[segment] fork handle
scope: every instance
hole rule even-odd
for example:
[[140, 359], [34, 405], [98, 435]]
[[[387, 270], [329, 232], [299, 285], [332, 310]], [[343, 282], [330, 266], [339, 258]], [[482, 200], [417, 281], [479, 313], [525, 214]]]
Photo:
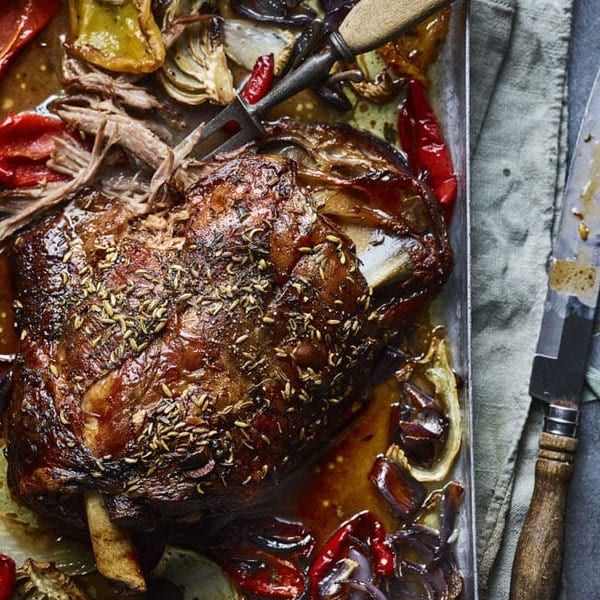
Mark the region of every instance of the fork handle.
[[409, 28], [442, 7], [451, 3], [454, 0], [360, 0], [348, 14], [339, 28], [339, 32], [354, 55], [360, 54], [374, 49], [394, 38], [403, 30]]
[[336, 42], [336, 33], [332, 34], [329, 45], [319, 53], [310, 57], [296, 69], [280, 81], [269, 94], [255, 104], [246, 107], [249, 114], [257, 121], [273, 107], [297, 93], [325, 79], [334, 63], [341, 57], [350, 60], [352, 56], [373, 49], [392, 39], [403, 30], [409, 27], [441, 7], [450, 4], [452, 0], [360, 0], [345, 18], [339, 29], [341, 44]]
[[306, 59], [300, 66], [285, 77], [263, 98], [255, 104], [246, 106], [248, 113], [255, 119], [259, 118], [275, 106], [299, 92], [325, 79], [328, 75], [332, 66], [339, 57], [337, 52], [332, 46], [327, 46], [323, 51]]

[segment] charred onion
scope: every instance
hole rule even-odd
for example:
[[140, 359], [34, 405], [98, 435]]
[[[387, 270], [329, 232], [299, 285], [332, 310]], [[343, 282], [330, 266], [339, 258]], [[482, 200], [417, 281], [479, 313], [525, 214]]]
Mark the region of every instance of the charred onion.
[[176, 100], [189, 105], [197, 105], [207, 102], [224, 105], [232, 101], [235, 96], [233, 78], [228, 65], [223, 43], [221, 21], [216, 18], [207, 18], [187, 26], [184, 32], [175, 42], [169, 50], [164, 65], [157, 76], [168, 94]]
[[16, 585], [12, 599], [17, 600], [90, 600], [90, 596], [83, 591], [68, 575], [56, 568], [53, 563], [45, 562], [38, 562], [28, 559], [17, 571]]
[[229, 58], [246, 69], [250, 71], [259, 57], [264, 55], [273, 54], [274, 58], [275, 75], [279, 76], [290, 58], [296, 42], [296, 36], [290, 31], [276, 27], [265, 25], [257, 25], [248, 21], [232, 19], [224, 19], [223, 28], [225, 51]]

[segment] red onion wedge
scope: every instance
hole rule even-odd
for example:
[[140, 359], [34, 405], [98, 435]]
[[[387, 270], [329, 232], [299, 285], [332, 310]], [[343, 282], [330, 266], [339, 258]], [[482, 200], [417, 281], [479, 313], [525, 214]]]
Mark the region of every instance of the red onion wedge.
[[371, 481], [387, 501], [392, 512], [403, 521], [408, 521], [416, 514], [426, 497], [426, 490], [406, 469], [384, 456], [378, 456], [369, 475]]

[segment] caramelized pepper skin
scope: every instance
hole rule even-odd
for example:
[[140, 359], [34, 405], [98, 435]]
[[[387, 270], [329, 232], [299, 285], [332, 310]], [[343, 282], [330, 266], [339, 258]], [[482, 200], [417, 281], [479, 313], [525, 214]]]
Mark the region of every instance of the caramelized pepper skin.
[[343, 524], [339, 528], [327, 541], [311, 565], [309, 572], [311, 587], [311, 600], [320, 600], [319, 584], [327, 573], [337, 561], [345, 557], [354, 539], [358, 540], [367, 544], [373, 556], [373, 560], [376, 573], [383, 576], [390, 576], [394, 570], [394, 553], [386, 538], [386, 534], [383, 524], [371, 511], [363, 511], [355, 515]]
[[15, 584], [16, 574], [16, 566], [14, 560], [5, 554], [0, 554], [0, 600], [10, 600]]
[[440, 124], [427, 97], [425, 85], [417, 80], [411, 80], [408, 84], [408, 92], [407, 101], [400, 111], [398, 117], [398, 129], [402, 146], [407, 153], [409, 164], [417, 175], [427, 174], [432, 189], [442, 208], [446, 222], [450, 221], [457, 192], [457, 181], [448, 147], [445, 141]]
[[244, 592], [266, 598], [272, 598], [282, 600], [294, 600], [301, 597], [305, 584], [305, 579], [301, 571], [290, 561], [254, 548], [242, 548], [233, 551], [235, 556], [221, 561], [221, 565], [225, 572], [232, 577]]
[[451, 15], [451, 9], [447, 7], [436, 12], [396, 39], [384, 45], [377, 51], [389, 67], [399, 76], [418, 80], [426, 85], [429, 83], [428, 72], [429, 68], [437, 58], [442, 45], [448, 33]]
[[18, 114], [9, 114], [0, 124], [0, 184], [10, 188], [21, 188], [34, 186], [42, 182], [47, 182], [64, 180], [65, 176], [47, 167], [46, 163], [54, 149], [55, 143], [55, 137], [69, 136], [64, 122], [56, 118], [34, 113], [22, 113]]
[[273, 84], [274, 74], [274, 54], [259, 56], [253, 68], [250, 78], [244, 87], [241, 93], [242, 98], [249, 104], [254, 104], [263, 98], [270, 90]]
[[40, 32], [58, 11], [60, 7], [60, 0], [3, 0], [0, 15], [0, 77], [4, 74], [14, 59], [25, 46], [30, 41]]

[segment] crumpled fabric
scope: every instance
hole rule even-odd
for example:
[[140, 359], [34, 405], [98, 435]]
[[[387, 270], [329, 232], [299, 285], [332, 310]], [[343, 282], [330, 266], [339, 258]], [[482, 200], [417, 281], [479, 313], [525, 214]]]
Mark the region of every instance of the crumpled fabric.
[[[589, 402], [600, 398], [600, 333], [596, 333], [592, 337], [590, 344], [588, 359], [588, 367], [586, 375], [586, 382], [582, 398], [582, 402]], [[595, 325], [596, 332], [600, 329], [600, 325], [597, 318]]]
[[508, 599], [512, 559], [533, 487], [533, 469], [543, 410], [528, 395], [529, 376], [540, 325], [547, 280], [547, 265], [551, 250], [553, 225], [565, 182], [567, 118], [566, 112], [567, 82], [566, 72], [573, 0], [471, 0], [471, 149], [473, 378], [475, 479], [479, 580], [482, 599]]

